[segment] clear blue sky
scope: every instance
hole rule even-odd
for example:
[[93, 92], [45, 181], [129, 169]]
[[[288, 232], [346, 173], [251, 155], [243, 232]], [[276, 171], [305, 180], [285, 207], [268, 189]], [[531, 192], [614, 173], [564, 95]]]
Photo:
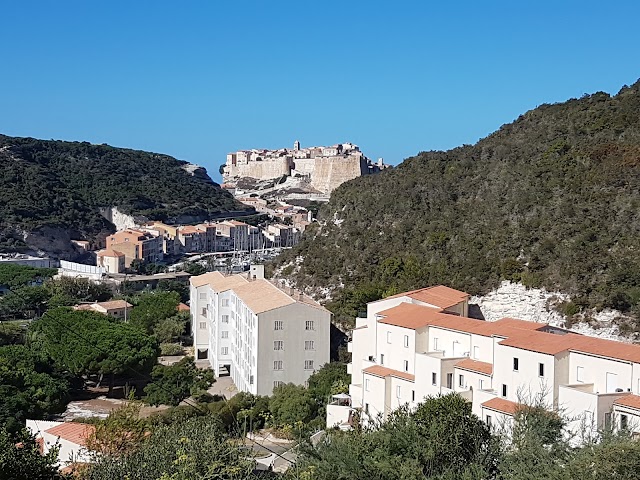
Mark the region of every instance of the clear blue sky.
[[640, 78], [640, 1], [541, 1], [321, 1], [37, 1], [3, 1], [0, 29], [0, 133], [49, 139], [81, 140], [160, 152], [203, 165], [215, 177], [229, 150], [291, 146], [297, 138], [303, 146], [353, 141], [369, 156], [396, 164], [419, 151], [450, 148], [465, 143], [473, 143], [535, 106], [601, 90], [612, 93]]

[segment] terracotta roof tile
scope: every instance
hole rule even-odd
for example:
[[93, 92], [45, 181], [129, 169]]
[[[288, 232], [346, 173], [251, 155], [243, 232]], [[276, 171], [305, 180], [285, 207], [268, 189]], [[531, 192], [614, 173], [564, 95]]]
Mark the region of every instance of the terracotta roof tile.
[[471, 359], [465, 359], [460, 361], [455, 364], [455, 367], [487, 375], [492, 375], [493, 367], [492, 363], [483, 362]]
[[179, 311], [190, 311], [190, 307], [182, 302], [178, 304], [177, 309]]
[[86, 439], [95, 431], [95, 427], [92, 425], [82, 423], [66, 422], [46, 430], [46, 432], [52, 435], [57, 436], [63, 439], [78, 445], [86, 446]]
[[271, 282], [263, 279], [258, 279], [236, 288], [233, 288], [234, 293], [256, 314], [261, 313], [295, 303], [302, 303], [322, 310], [328, 312], [326, 309], [309, 297], [298, 292], [289, 294]]
[[111, 301], [103, 302], [99, 302], [92, 304], [101, 307], [107, 310], [115, 309], [128, 308], [134, 307], [129, 303], [124, 300], [113, 300]]
[[486, 408], [503, 413], [509, 415], [513, 416], [520, 406], [520, 404], [501, 398], [496, 397], [485, 402], [480, 405], [485, 408]]
[[570, 350], [583, 353], [601, 356], [631, 362], [640, 363], [640, 345], [608, 340], [592, 337], [582, 336], [581, 341], [574, 345], [570, 346]]
[[384, 377], [391, 376], [399, 378], [410, 381], [415, 381], [415, 376], [410, 374], [406, 372], [403, 372], [378, 365], [374, 365], [363, 369], [363, 373], [372, 375], [384, 378]]
[[208, 284], [215, 292], [222, 292], [241, 285], [248, 283], [248, 281], [243, 275], [234, 275], [226, 276], [219, 272], [215, 271], [196, 276], [190, 278], [191, 285], [195, 287], [200, 287]]
[[102, 249], [104, 250], [100, 250], [95, 254], [99, 257], [109, 256], [110, 257], [124, 257], [125, 255], [124, 253], [117, 251], [113, 249]]
[[468, 299], [470, 295], [464, 292], [442, 285], [438, 285], [401, 293], [385, 298], [384, 300], [406, 296], [419, 301], [433, 305], [440, 308], [448, 308]]
[[621, 397], [614, 401], [614, 405], [617, 405], [636, 409], [640, 411], [640, 396], [631, 394]]
[[579, 343], [583, 336], [577, 334], [571, 333], [563, 335], [554, 334], [537, 331], [530, 331], [522, 330], [512, 334], [506, 339], [499, 342], [500, 345], [512, 347], [550, 355], [554, 355], [567, 350]]

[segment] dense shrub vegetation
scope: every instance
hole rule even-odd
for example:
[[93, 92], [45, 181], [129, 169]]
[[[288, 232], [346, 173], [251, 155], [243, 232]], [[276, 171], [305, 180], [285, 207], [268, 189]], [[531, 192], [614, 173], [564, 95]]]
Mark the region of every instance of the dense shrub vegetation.
[[539, 106], [478, 143], [443, 152], [424, 152], [379, 175], [362, 177], [346, 183], [334, 191], [330, 202], [320, 210], [321, 224], [307, 232], [302, 243], [278, 261], [283, 266], [302, 254], [304, 260], [291, 274], [299, 286], [342, 288], [329, 306], [342, 320], [354, 317], [366, 302], [397, 291], [441, 283], [476, 294], [486, 293], [504, 279], [520, 281], [527, 285], [565, 291], [573, 296], [573, 312], [586, 307], [611, 307], [640, 316], [640, 81], [612, 97], [602, 92], [559, 104]]
[[104, 231], [110, 231], [112, 227], [100, 214], [99, 208], [117, 206], [122, 211], [161, 220], [176, 218], [182, 215], [212, 218], [222, 212], [247, 208], [234, 200], [231, 195], [221, 189], [201, 169], [192, 175], [182, 168], [187, 163], [165, 155], [80, 142], [49, 141], [0, 135], [0, 245], [9, 250], [14, 249], [19, 241], [6, 232], [9, 226], [32, 230], [45, 225], [61, 226], [89, 239]]

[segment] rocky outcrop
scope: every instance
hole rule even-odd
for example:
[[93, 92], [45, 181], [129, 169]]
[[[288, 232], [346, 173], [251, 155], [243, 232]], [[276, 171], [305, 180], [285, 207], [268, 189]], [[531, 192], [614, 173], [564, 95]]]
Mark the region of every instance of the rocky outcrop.
[[120, 211], [117, 206], [109, 208], [101, 209], [101, 214], [110, 222], [114, 225], [116, 230], [121, 230], [129, 228], [133, 228], [138, 225], [147, 221], [146, 217], [139, 216], [135, 217], [127, 214]]
[[[557, 308], [562, 304], [571, 300], [569, 295], [557, 292], [552, 292], [542, 289], [528, 288], [521, 284], [503, 281], [498, 288], [486, 295], [470, 297], [470, 315], [490, 321], [495, 321], [506, 317], [538, 322], [565, 328], [569, 328], [577, 333], [609, 339], [626, 341], [630, 340], [622, 335], [616, 321], [624, 317], [621, 312], [607, 309], [602, 311], [590, 311], [575, 318], [570, 318], [560, 312]], [[589, 323], [582, 321], [588, 316]]]

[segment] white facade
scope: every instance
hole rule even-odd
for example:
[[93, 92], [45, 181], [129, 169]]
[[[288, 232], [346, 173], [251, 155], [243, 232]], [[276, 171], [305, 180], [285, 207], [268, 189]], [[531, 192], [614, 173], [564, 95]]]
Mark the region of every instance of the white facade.
[[330, 313], [314, 301], [298, 292], [282, 289], [262, 278], [263, 269], [253, 269], [247, 277], [241, 275], [223, 276], [219, 271], [191, 278], [191, 304], [192, 326], [197, 358], [207, 358], [217, 375], [230, 374], [238, 390], [260, 395], [270, 395], [276, 385], [288, 383], [305, 384], [311, 374], [329, 361], [330, 335]]
[[86, 438], [95, 430], [92, 425], [79, 423], [36, 420], [26, 420], [26, 427], [29, 432], [36, 437], [37, 441], [40, 443], [41, 453], [46, 455], [54, 446], [59, 445], [57, 465], [61, 468], [73, 463], [87, 463], [91, 461], [92, 457], [90, 453], [86, 448]]
[[466, 294], [440, 286], [406, 293], [368, 304], [366, 318], [358, 318], [348, 348], [353, 355], [347, 371], [352, 375], [350, 390], [352, 406], [362, 409], [364, 422], [386, 417], [388, 413], [403, 404], [414, 406], [428, 396], [457, 392], [472, 403], [472, 412], [491, 424], [507, 423], [521, 403], [536, 402], [565, 414], [571, 418], [570, 428], [576, 433], [594, 434], [606, 425], [640, 432], [640, 346], [582, 336], [544, 324], [511, 319], [488, 322], [465, 317], [468, 310]]

